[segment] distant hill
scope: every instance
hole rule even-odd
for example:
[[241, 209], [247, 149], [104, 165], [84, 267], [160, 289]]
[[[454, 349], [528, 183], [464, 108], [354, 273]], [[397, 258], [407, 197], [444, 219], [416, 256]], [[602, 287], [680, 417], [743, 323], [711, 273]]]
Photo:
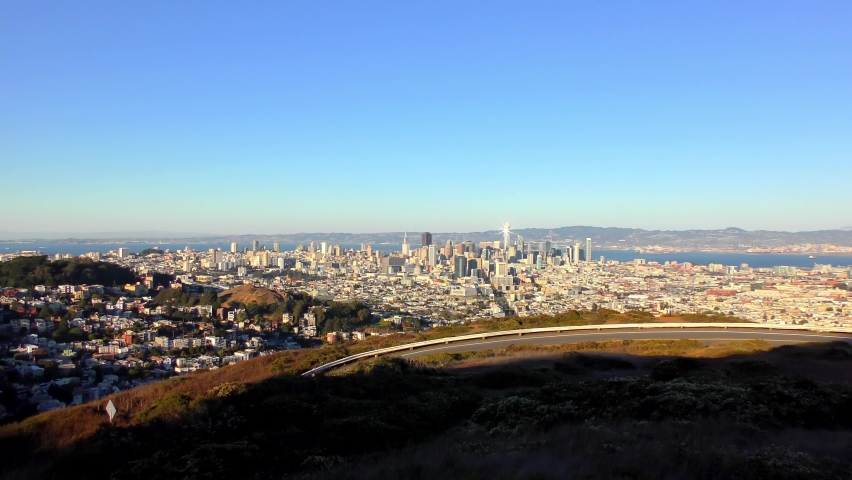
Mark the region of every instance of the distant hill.
[[24, 288], [32, 288], [36, 285], [56, 286], [66, 284], [98, 284], [107, 286], [122, 285], [129, 283], [135, 283], [137, 279], [133, 271], [113, 263], [92, 261], [91, 259], [81, 257], [67, 260], [50, 261], [47, 256], [36, 256], [32, 257], [20, 257], [4, 262], [0, 262], [0, 286]]
[[[791, 232], [758, 230], [750, 231], [735, 227], [707, 230], [648, 230], [633, 228], [578, 226], [567, 226], [550, 228], [520, 228], [512, 230], [513, 240], [519, 234], [527, 241], [542, 241], [547, 239], [561, 243], [581, 241], [591, 237], [595, 245], [624, 248], [652, 245], [700, 250], [704, 249], [735, 248], [745, 245], [760, 247], [771, 247], [795, 244], [832, 244], [842, 246], [852, 246], [852, 227], [830, 230]], [[48, 243], [110, 243], [122, 241], [151, 242], [155, 244], [172, 242], [199, 243], [222, 243], [237, 242], [244, 247], [255, 240], [267, 244], [278, 242], [287, 245], [324, 241], [344, 245], [357, 245], [363, 243], [399, 245], [405, 232], [352, 233], [326, 232], [286, 234], [259, 234], [170, 237], [138, 236], [67, 238], [61, 240], [45, 238], [31, 240]], [[483, 231], [463, 232], [432, 232], [434, 243], [440, 245], [449, 240], [457, 241], [470, 240], [474, 242], [501, 240], [502, 234], [499, 229]], [[407, 232], [410, 244], [420, 247], [420, 232]]]
[[240, 304], [247, 304], [254, 302], [259, 305], [276, 305], [287, 301], [286, 295], [275, 291], [248, 284], [221, 292], [219, 296], [223, 306], [230, 307]]

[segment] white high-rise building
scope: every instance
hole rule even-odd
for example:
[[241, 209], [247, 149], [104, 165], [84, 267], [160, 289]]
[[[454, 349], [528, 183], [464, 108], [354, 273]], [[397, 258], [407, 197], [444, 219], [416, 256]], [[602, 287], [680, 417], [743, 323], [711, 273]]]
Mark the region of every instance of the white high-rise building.
[[437, 256], [435, 246], [434, 244], [428, 246], [428, 248], [427, 261], [429, 266], [435, 267], [437, 262]]
[[126, 258], [130, 256], [130, 252], [129, 248], [119, 248], [117, 253], [119, 258]]
[[231, 242], [230, 248], [230, 252], [233, 253], [238, 253], [239, 249], [238, 243], [236, 242]]
[[502, 230], [503, 236], [503, 246], [502, 244], [503, 249], [508, 249], [510, 245], [511, 229], [510, 223], [506, 222], [503, 226]]
[[321, 250], [320, 250], [322, 254], [326, 254], [329, 253], [328, 250], [328, 243], [326, 242], [321, 242], [320, 246]]
[[592, 250], [592, 241], [591, 237], [586, 239], [585, 254], [585, 259], [588, 263], [593, 261]]
[[407, 236], [407, 232], [404, 234], [402, 246], [402, 253], [405, 257], [410, 255], [410, 246], [408, 242]]
[[495, 265], [495, 276], [507, 276], [508, 274], [508, 263], [506, 262], [496, 262]]
[[577, 264], [579, 263], [580, 255], [580, 243], [578, 242], [574, 244], [572, 255], [572, 263], [576, 265]]

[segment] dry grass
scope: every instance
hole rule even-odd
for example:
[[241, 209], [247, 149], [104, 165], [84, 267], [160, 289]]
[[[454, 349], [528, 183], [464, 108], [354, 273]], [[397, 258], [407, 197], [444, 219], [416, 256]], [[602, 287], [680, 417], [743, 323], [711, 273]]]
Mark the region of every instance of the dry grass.
[[223, 306], [227, 306], [232, 307], [240, 303], [247, 304], [254, 302], [259, 305], [276, 305], [286, 301], [286, 297], [282, 293], [264, 288], [260, 288], [247, 284], [239, 287], [220, 292], [219, 297], [223, 302]]
[[678, 340], [611, 340], [595, 342], [582, 342], [567, 344], [539, 346], [535, 345], [515, 345], [505, 348], [456, 353], [439, 353], [421, 357], [416, 361], [427, 366], [467, 368], [499, 363], [519, 359], [546, 358], [570, 352], [596, 352], [622, 354], [638, 356], [683, 356], [709, 358], [717, 358], [740, 354], [768, 351], [772, 348], [767, 342], [760, 340], [737, 341], [707, 346], [697, 340], [682, 339]]
[[741, 354], [747, 354], [768, 351], [773, 348], [769, 343], [763, 340], [745, 340], [741, 341], [736, 341], [713, 344], [701, 350], [686, 353], [687, 356], [709, 358], [718, 358]]
[[275, 375], [278, 370], [272, 367], [277, 363], [296, 363], [312, 351], [285, 352], [257, 358], [211, 371], [200, 372], [155, 383], [109, 396], [95, 402], [53, 411], [31, 417], [21, 422], [0, 427], [0, 445], [22, 441], [29, 442], [32, 453], [49, 452], [66, 449], [80, 441], [91, 437], [108, 418], [104, 408], [111, 399], [118, 410], [114, 422], [117, 426], [127, 426], [142, 423], [146, 416], [141, 414], [152, 408], [158, 400], [174, 394], [185, 394], [194, 399], [204, 398], [213, 387], [228, 382], [255, 383]]

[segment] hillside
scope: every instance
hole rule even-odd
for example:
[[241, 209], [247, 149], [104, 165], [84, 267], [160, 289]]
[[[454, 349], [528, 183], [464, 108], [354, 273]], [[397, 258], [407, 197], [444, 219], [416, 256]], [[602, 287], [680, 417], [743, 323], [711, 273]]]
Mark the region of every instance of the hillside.
[[30, 288], [36, 285], [56, 286], [64, 284], [98, 284], [108, 286], [118, 285], [122, 286], [127, 283], [135, 283], [137, 279], [133, 271], [115, 264], [106, 262], [96, 262], [88, 258], [79, 257], [68, 260], [61, 260], [51, 261], [45, 256], [34, 256], [32, 257], [20, 257], [4, 262], [0, 262], [0, 286], [7, 287]]
[[221, 292], [219, 298], [223, 306], [228, 307], [232, 307], [241, 303], [247, 305], [253, 302], [259, 305], [276, 305], [287, 301], [286, 293], [278, 292], [264, 288], [255, 286], [248, 284]]
[[[852, 478], [848, 447], [852, 432], [852, 387], [826, 375], [826, 370], [847, 371], [852, 357], [848, 343], [796, 346], [719, 358], [645, 357], [643, 351], [659, 353], [660, 341], [624, 343], [592, 342], [559, 356], [538, 364], [503, 363], [449, 371], [389, 357], [362, 363], [347, 372], [313, 379], [292, 375], [321, 352], [332, 358], [340, 353], [333, 348], [263, 357], [213, 372], [192, 375], [112, 397], [120, 412], [114, 425], [107, 424], [103, 410], [91, 405], [55, 411], [0, 429], [0, 446], [6, 454], [4, 478], [127, 478], [131, 479], [274, 478], [610, 478]], [[682, 341], [668, 341], [664, 348], [687, 351], [701, 347]]]

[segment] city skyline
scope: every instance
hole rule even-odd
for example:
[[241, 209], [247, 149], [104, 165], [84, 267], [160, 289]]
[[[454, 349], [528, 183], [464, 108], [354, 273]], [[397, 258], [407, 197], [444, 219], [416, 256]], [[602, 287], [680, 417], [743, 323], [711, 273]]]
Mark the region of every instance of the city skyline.
[[[440, 2], [417, 6], [378, 2], [353, 5], [286, 4], [245, 7], [193, 3], [132, 5], [110, 2], [8, 4], [0, 21], [0, 60], [8, 67], [0, 82], [0, 155], [6, 199], [35, 213], [4, 222], [3, 231], [125, 231], [143, 229], [216, 233], [277, 232], [477, 231], [491, 229], [510, 218], [520, 225], [608, 225], [651, 229], [738, 228], [793, 231], [832, 229], [852, 224], [846, 207], [852, 200], [843, 172], [851, 159], [852, 62], [844, 46], [852, 43], [852, 7], [848, 3], [786, 4], [759, 1], [686, 4], [641, 3], [620, 6], [542, 2], [522, 9], [505, 2], [471, 3]], [[485, 208], [498, 197], [500, 208]]]

